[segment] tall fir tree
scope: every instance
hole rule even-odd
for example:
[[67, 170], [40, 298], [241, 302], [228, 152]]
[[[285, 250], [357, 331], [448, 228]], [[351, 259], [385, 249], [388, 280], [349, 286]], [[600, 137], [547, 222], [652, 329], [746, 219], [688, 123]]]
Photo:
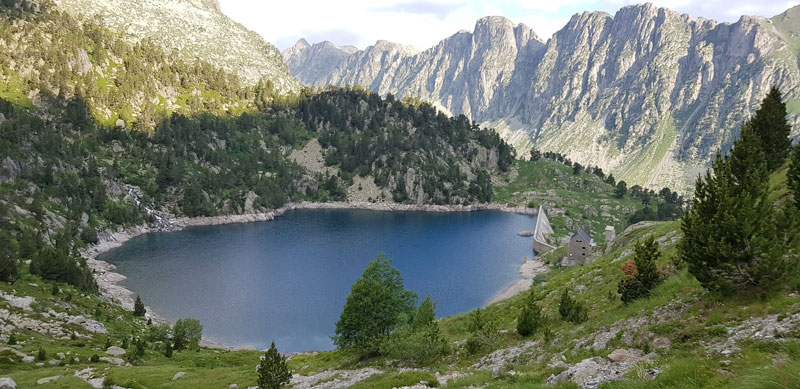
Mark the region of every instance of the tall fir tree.
[[741, 138], [736, 141], [730, 155], [726, 157], [718, 156], [711, 169], [697, 181], [692, 206], [682, 219], [683, 238], [678, 245], [680, 256], [688, 265], [689, 270], [705, 288], [725, 293], [748, 287], [769, 288], [788, 275], [790, 261], [784, 260], [783, 256], [787, 249], [777, 234], [775, 205], [768, 198], [768, 173], [761, 141], [750, 125], [746, 124], [742, 127]]
[[279, 389], [290, 382], [292, 375], [288, 368], [285, 357], [281, 356], [275, 346], [273, 341], [271, 346], [261, 358], [258, 370], [259, 375], [257, 385], [259, 389]]
[[786, 105], [782, 100], [782, 96], [780, 91], [776, 87], [772, 87], [753, 117], [750, 123], [755, 133], [761, 140], [761, 146], [764, 152], [766, 158], [768, 171], [773, 171], [782, 165], [788, 156], [791, 148], [791, 142], [789, 138], [791, 131], [791, 127], [786, 120], [787, 112]]
[[793, 147], [791, 154], [791, 160], [789, 170], [787, 174], [789, 189], [793, 192], [794, 202], [795, 206], [800, 210], [800, 145]]

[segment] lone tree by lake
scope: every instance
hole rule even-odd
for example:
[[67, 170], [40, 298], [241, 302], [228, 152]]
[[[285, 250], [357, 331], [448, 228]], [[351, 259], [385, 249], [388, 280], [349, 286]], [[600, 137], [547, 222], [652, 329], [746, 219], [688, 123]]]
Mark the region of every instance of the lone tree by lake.
[[143, 303], [140, 298], [140, 296], [137, 296], [134, 304], [134, 308], [133, 315], [136, 316], [141, 317], [145, 315], [146, 311], [146, 309]]
[[391, 260], [386, 258], [384, 254], [380, 254], [376, 259], [370, 262], [360, 277], [353, 285], [336, 326], [334, 342], [339, 348], [354, 350], [365, 355], [377, 354], [379, 345], [384, 338], [388, 336], [393, 329], [413, 315], [417, 298], [416, 294], [403, 288], [403, 280], [399, 271], [391, 266]]
[[284, 356], [280, 355], [273, 341], [271, 346], [261, 358], [258, 368], [259, 375], [257, 385], [259, 389], [279, 389], [290, 382], [292, 375], [289, 369]]

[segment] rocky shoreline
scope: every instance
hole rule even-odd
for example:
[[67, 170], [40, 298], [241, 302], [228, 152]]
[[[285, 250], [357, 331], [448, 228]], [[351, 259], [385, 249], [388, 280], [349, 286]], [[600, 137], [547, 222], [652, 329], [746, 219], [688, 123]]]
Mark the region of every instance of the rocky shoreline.
[[519, 269], [521, 279], [516, 281], [491, 299], [486, 304], [487, 306], [510, 298], [530, 289], [533, 283], [533, 280], [537, 275], [546, 273], [550, 271], [550, 266], [547, 264], [535, 258], [533, 259], [525, 259]]
[[[396, 212], [457, 212], [496, 211], [529, 215], [536, 215], [538, 210], [525, 207], [509, 207], [500, 204], [454, 205], [420, 205], [389, 203], [351, 202], [333, 202], [327, 203], [302, 202], [287, 204], [280, 208], [262, 213], [191, 218], [185, 217], [172, 218], [168, 217], [157, 218], [156, 222], [98, 234], [98, 243], [81, 250], [81, 255], [87, 259], [87, 265], [93, 270], [100, 294], [104, 297], [128, 310], [132, 310], [136, 294], [120, 284], [127, 277], [116, 272], [116, 267], [112, 264], [97, 258], [99, 255], [121, 246], [129, 240], [141, 235], [156, 232], [170, 232], [179, 231], [189, 227], [270, 221], [292, 210], [309, 209], [354, 209]], [[166, 321], [151, 308], [147, 306], [147, 317], [157, 321]], [[223, 345], [207, 342], [218, 348], [230, 348]], [[518, 286], [515, 294], [520, 292]]]

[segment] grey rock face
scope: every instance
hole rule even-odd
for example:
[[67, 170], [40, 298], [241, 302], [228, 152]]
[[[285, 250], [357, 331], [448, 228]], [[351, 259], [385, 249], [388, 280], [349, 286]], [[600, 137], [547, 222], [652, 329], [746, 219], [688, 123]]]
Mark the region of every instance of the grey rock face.
[[[230, 19], [222, 13], [216, 0], [55, 0], [56, 7], [79, 18], [95, 21], [97, 16], [110, 29], [121, 33], [134, 41], [149, 39], [169, 50], [174, 48], [185, 60], [193, 61], [198, 57], [218, 67], [238, 73], [244, 80], [253, 83], [265, 77], [272, 81], [277, 89], [283, 91], [297, 90], [301, 86], [290, 74], [277, 49], [258, 35]], [[86, 67], [79, 62], [76, 66], [76, 71], [87, 71]]]
[[[614, 15], [598, 12], [577, 14], [544, 44], [527, 25], [516, 25], [503, 17], [480, 18], [472, 32], [459, 32], [426, 51], [414, 53], [386, 41], [342, 57], [345, 53], [308, 49], [288, 50], [283, 53], [293, 74], [302, 74], [302, 82], [312, 85], [361, 85], [381, 94], [389, 93], [428, 100], [451, 114], [462, 114], [497, 129], [523, 156], [533, 145], [544, 150], [560, 152], [585, 165], [596, 165], [631, 184], [685, 189], [719, 152], [728, 150], [745, 119], [753, 114], [773, 84], [785, 92], [795, 136], [800, 132], [800, 60], [800, 5], [771, 19], [745, 16], [735, 23], [719, 23], [647, 4], [622, 8]], [[307, 65], [327, 62], [329, 67]]]

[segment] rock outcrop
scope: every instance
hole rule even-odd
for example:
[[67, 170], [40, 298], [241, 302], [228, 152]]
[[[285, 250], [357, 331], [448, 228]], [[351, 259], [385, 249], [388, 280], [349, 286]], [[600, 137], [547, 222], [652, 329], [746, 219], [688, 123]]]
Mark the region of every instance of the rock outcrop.
[[528, 27], [498, 16], [479, 19], [472, 32], [461, 31], [418, 54], [386, 41], [349, 54], [327, 43], [310, 46], [303, 41], [283, 54], [292, 72], [308, 85], [361, 85], [379, 93], [425, 99], [449, 113], [466, 115], [496, 129], [524, 155], [534, 144], [540, 149], [559, 152], [584, 165], [596, 165], [631, 183], [655, 188], [667, 186], [680, 190], [692, 184], [698, 172], [703, 170], [720, 150], [727, 150], [739, 132], [740, 124], [755, 111], [771, 85], [779, 87], [786, 95], [795, 137], [800, 131], [800, 73], [798, 57], [800, 42], [800, 5], [772, 18], [744, 16], [734, 23], [719, 23], [647, 4], [624, 7], [613, 16], [599, 11], [577, 14], [545, 43]]

